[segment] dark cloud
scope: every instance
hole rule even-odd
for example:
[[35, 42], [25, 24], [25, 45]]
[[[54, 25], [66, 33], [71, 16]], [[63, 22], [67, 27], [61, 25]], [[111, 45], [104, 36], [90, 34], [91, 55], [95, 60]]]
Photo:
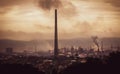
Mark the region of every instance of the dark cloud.
[[0, 0], [0, 7], [7, 7], [17, 5], [22, 3], [27, 0]]
[[0, 14], [2, 14], [2, 15], [8, 12], [15, 6], [25, 5], [33, 2], [35, 0], [0, 0]]
[[119, 7], [120, 9], [120, 0], [104, 0], [107, 2], [105, 3], [110, 3], [112, 5], [116, 7]]
[[5, 13], [9, 12], [10, 9], [11, 11], [12, 6], [19, 4], [19, 1], [21, 0], [0, 0], [0, 15], [7, 14]]
[[[120, 0], [84, 0], [82, 1], [90, 2], [88, 1], [96, 2], [100, 3], [99, 2], [107, 3], [116, 8], [115, 9], [115, 10], [120, 11]], [[81, 0], [77, 0], [80, 1], [81, 1]], [[102, 5], [101, 4], [101, 6], [102, 6]]]
[[45, 10], [50, 10], [52, 8], [58, 8], [62, 6], [62, 4], [61, 0], [38, 0], [39, 2], [39, 7]]
[[25, 4], [29, 3], [27, 4], [32, 3], [36, 0], [0, 0], [0, 7], [8, 7], [16, 5], [22, 5], [20, 4], [27, 5]]

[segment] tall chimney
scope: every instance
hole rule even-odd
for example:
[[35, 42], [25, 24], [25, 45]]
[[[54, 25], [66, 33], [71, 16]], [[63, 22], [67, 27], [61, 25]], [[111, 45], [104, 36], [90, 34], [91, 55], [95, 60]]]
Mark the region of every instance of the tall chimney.
[[58, 39], [57, 26], [57, 9], [55, 9], [55, 32], [54, 45], [54, 56], [56, 60], [58, 56]]

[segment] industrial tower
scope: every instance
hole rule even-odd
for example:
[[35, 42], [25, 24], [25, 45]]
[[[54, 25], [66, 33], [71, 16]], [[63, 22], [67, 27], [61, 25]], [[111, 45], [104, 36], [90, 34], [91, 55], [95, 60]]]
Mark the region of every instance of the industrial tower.
[[55, 34], [54, 43], [54, 56], [56, 60], [57, 58], [59, 53], [58, 46], [58, 34], [57, 21], [57, 9], [55, 9], [55, 31], [54, 36]]

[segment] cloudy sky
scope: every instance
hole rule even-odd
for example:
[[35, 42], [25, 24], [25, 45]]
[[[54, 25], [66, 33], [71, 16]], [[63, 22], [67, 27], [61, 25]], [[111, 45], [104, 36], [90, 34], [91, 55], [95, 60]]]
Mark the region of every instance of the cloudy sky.
[[0, 0], [0, 39], [5, 39], [24, 40], [43, 39], [53, 39], [54, 35], [54, 9], [58, 8], [58, 20], [59, 34], [59, 38], [62, 39], [74, 38], [87, 37], [96, 36], [96, 35], [100, 37], [120, 37], [120, 0]]

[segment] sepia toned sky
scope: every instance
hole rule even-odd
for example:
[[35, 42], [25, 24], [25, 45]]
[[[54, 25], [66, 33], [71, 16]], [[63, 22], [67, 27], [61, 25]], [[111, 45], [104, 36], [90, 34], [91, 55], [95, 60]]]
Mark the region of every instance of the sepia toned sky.
[[96, 36], [96, 35], [100, 37], [120, 37], [120, 0], [0, 0], [0, 39], [5, 39], [24, 40], [43, 39], [53, 39], [54, 37], [54, 9], [58, 8], [58, 20], [59, 38], [62, 39], [74, 38], [87, 37]]

